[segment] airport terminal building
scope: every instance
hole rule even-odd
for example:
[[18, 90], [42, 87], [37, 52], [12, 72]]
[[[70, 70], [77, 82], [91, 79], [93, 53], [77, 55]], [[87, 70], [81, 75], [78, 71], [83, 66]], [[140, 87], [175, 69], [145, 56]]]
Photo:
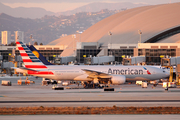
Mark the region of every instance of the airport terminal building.
[[102, 20], [83, 32], [82, 34], [76, 34], [63, 37], [53, 41], [48, 44], [57, 46], [60, 45], [66, 46], [62, 53], [61, 53], [60, 57], [72, 56], [76, 57], [77, 62], [82, 63], [86, 63], [86, 57], [94, 57], [107, 56], [111, 55], [115, 56], [115, 61], [122, 63], [121, 62], [123, 57], [141, 56], [145, 56], [147, 64], [160, 64], [160, 59], [162, 56], [167, 57], [172, 57], [179, 56], [179, 47], [178, 45], [180, 41], [180, 20], [179, 22], [180, 17], [178, 11], [180, 11], [180, 6], [179, 8], [180, 3], [175, 3], [171, 4], [167, 4], [140, 7], [123, 11]]

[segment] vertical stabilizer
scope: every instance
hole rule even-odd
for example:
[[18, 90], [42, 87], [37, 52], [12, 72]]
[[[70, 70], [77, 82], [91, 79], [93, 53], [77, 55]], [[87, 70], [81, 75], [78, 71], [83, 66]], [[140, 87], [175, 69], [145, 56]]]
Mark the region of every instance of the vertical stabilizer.
[[16, 44], [21, 56], [23, 61], [26, 68], [38, 70], [39, 69], [47, 69], [47, 68], [39, 59], [39, 53], [36, 51], [32, 52], [25, 44], [24, 46], [24, 43], [20, 41], [17, 41]]

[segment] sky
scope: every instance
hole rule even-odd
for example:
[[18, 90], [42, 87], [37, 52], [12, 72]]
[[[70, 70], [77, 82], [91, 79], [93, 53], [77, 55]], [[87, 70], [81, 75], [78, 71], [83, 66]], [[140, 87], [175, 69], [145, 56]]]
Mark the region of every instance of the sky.
[[20, 7], [38, 7], [46, 9], [47, 11], [56, 12], [61, 12], [69, 10], [72, 10], [78, 7], [80, 7], [84, 5], [86, 5], [90, 3], [97, 2], [106, 2], [111, 3], [124, 2], [139, 3], [150, 4], [148, 5], [162, 4], [171, 3], [180, 2], [180, 0], [0, 0], [0, 2], [4, 4], [13, 8]]

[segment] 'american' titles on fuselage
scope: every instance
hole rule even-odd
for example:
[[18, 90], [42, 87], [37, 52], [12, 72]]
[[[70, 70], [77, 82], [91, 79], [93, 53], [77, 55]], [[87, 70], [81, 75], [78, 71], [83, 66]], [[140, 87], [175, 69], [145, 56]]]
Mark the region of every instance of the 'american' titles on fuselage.
[[129, 74], [127, 75], [134, 75], [143, 74], [143, 70], [141, 69], [137, 70], [139, 69], [129, 69], [131, 68], [125, 69], [113, 69], [109, 68], [108, 73], [109, 74], [114, 74], [125, 75]]

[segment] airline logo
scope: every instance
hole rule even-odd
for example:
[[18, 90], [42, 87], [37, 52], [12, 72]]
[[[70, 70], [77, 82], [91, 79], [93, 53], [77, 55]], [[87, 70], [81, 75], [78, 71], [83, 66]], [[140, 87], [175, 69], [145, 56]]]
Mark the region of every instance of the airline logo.
[[39, 53], [36, 51], [32, 51], [33, 54], [38, 58], [39, 58]]
[[28, 46], [27, 46], [33, 53], [37, 58], [39, 58], [40, 61], [45, 65], [54, 65], [50, 63], [40, 54], [42, 53], [39, 53], [37, 49], [32, 45]]
[[151, 75], [152, 74], [148, 71], [150, 70], [148, 70], [144, 67], [143, 67], [145, 71], [146, 69], [147, 73], [147, 74]]
[[[37, 70], [47, 70], [47, 68], [38, 58], [39, 56], [37, 51], [33, 51], [33, 52], [25, 45], [21, 42], [19, 41], [20, 42], [16, 42], [17, 47], [19, 50], [21, 56], [23, 60], [25, 67], [30, 69]], [[28, 70], [28, 74], [37, 75], [37, 74], [40, 75], [44, 74], [45, 75], [51, 74], [51, 75], [54, 73], [47, 71], [34, 71]]]

